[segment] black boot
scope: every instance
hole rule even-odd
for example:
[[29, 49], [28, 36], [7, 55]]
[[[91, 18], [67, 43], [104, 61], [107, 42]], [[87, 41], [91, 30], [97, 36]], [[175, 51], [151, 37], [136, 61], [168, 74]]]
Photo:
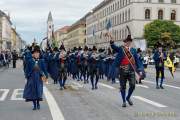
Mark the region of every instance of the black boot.
[[33, 101], [33, 109], [31, 110], [36, 110], [37, 108], [36, 101]]
[[122, 107], [126, 107], [126, 102], [123, 102]]
[[133, 103], [130, 98], [128, 99], [126, 99], [129, 105], [132, 106], [133, 104]]
[[38, 99], [37, 102], [37, 109], [40, 110], [40, 104]]

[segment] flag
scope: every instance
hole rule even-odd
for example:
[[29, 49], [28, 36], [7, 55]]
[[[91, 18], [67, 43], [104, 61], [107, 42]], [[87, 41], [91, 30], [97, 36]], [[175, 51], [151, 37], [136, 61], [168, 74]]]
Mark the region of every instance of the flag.
[[100, 38], [101, 40], [102, 38], [103, 33], [101, 31]]
[[95, 36], [95, 29], [93, 27], [93, 36]]
[[111, 20], [109, 19], [110, 20], [106, 20], [107, 25], [106, 26], [106, 30], [108, 30], [109, 32], [109, 30], [112, 26]]
[[167, 60], [164, 62], [164, 64], [167, 68], [168, 67], [171, 74], [174, 79], [174, 77], [175, 67], [168, 54]]

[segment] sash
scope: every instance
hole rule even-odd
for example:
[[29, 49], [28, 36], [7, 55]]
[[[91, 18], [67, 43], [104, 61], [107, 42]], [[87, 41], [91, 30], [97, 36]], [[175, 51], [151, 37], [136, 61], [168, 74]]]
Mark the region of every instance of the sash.
[[134, 71], [135, 72], [136, 80], [140, 80], [141, 76], [137, 73], [135, 66], [135, 60], [131, 52], [130, 53], [130, 49], [129, 51], [126, 47], [122, 46], [123, 51], [128, 60]]

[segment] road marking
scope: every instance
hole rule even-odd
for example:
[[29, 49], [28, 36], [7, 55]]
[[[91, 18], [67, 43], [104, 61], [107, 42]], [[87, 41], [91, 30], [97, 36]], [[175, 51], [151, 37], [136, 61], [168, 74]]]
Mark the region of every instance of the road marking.
[[1, 98], [0, 96], [0, 101], [4, 101], [7, 96], [9, 92], [9, 89], [0, 89], [0, 92], [3, 92]]
[[[180, 89], [180, 87], [175, 86], [166, 84], [162, 84], [165, 86], [177, 89]], [[152, 84], [157, 84], [155, 82], [151, 82], [151, 81], [144, 80], [144, 82]]]
[[116, 83], [119, 83], [119, 80], [116, 80]]
[[[23, 89], [15, 89], [13, 92], [12, 97], [11, 95], [11, 100], [24, 100], [22, 96], [23, 94]], [[21, 97], [18, 97], [19, 96]]]
[[107, 85], [103, 83], [100, 83], [98, 84], [104, 87], [106, 87], [110, 89], [114, 89], [112, 90], [117, 89], [109, 85]]
[[56, 101], [53, 96], [47, 88], [48, 87], [44, 87], [44, 94], [45, 96], [50, 109], [50, 110], [53, 120], [65, 120], [63, 115], [59, 107], [58, 106], [57, 102]]
[[76, 85], [76, 87], [82, 88], [84, 86], [76, 82], [72, 81], [72, 84]]
[[148, 90], [149, 87], [145, 85], [135, 85], [138, 87], [147, 88]]
[[133, 98], [137, 99], [152, 105], [158, 107], [168, 107], [166, 106], [161, 104], [150, 100], [142, 97], [140, 96], [133, 96]]

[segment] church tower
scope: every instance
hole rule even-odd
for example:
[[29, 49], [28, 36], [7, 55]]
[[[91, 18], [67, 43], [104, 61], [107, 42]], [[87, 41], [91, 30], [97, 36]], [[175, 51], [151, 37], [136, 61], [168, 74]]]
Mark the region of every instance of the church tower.
[[47, 39], [49, 43], [49, 45], [52, 45], [52, 41], [53, 39], [52, 36], [53, 38], [54, 27], [52, 15], [50, 10], [48, 17], [47, 24]]

